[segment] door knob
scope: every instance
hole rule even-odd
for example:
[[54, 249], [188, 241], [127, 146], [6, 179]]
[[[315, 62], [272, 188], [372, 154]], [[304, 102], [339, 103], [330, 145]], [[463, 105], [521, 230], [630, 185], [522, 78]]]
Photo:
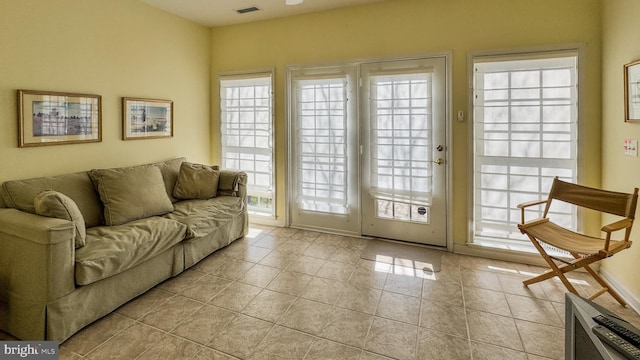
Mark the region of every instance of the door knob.
[[431, 162], [438, 164], [436, 165], [442, 165], [444, 162], [444, 160], [440, 158], [434, 161]]

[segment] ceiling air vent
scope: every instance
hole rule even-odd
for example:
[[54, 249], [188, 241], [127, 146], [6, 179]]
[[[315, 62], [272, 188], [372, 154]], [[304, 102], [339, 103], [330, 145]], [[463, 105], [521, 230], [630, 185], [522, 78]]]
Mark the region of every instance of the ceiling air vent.
[[239, 14], [243, 14], [257, 11], [261, 10], [258, 7], [254, 6], [246, 8], [236, 10], [236, 12]]

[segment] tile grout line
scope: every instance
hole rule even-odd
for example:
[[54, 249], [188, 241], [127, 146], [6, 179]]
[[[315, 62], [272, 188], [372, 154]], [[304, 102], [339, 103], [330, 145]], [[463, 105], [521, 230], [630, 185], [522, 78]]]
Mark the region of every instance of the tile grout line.
[[[370, 324], [366, 334], [364, 338], [364, 341], [362, 345], [362, 352], [367, 351], [366, 348], [367, 343], [375, 320], [378, 308], [379, 307], [383, 292], [384, 292], [384, 287], [386, 284], [389, 278], [389, 272], [386, 272], [386, 277], [379, 296], [373, 311], [371, 324]], [[371, 352], [384, 356], [388, 356], [380, 353], [371, 351]]]
[[470, 359], [473, 360], [474, 357], [473, 352], [473, 348], [470, 329], [469, 318], [468, 313], [467, 302], [464, 290], [464, 286], [462, 276], [462, 264], [458, 258], [458, 270], [460, 287], [465, 319], [465, 325], [467, 333], [468, 345], [469, 347]]

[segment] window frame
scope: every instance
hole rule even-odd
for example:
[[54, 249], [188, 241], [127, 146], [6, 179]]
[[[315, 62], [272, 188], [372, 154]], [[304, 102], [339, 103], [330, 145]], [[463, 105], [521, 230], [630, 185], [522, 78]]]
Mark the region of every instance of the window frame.
[[[249, 212], [254, 216], [276, 219], [276, 201], [277, 195], [276, 191], [277, 185], [276, 181], [275, 136], [275, 69], [264, 69], [260, 70], [234, 72], [227, 72], [218, 74], [218, 79], [217, 84], [219, 92], [218, 96], [219, 106], [219, 118], [220, 144], [220, 160], [222, 168], [226, 169], [225, 158], [225, 133], [222, 128], [226, 122], [224, 118], [223, 92], [224, 90], [223, 81], [233, 81], [269, 78], [270, 93], [269, 106], [269, 130], [270, 162], [270, 172], [271, 188], [268, 192], [262, 189], [252, 190], [248, 184], [247, 196], [257, 196], [259, 200], [265, 197], [264, 194], [270, 194], [271, 206], [270, 210], [264, 211], [254, 207], [248, 207]], [[243, 169], [237, 169], [242, 171], [251, 172]]]
[[[301, 134], [292, 134], [292, 139], [298, 142], [290, 148], [297, 156], [296, 163], [292, 164], [295, 170], [294, 176], [297, 196], [299, 198], [292, 200], [297, 202], [299, 208], [304, 211], [340, 215], [346, 215], [354, 209], [349, 209], [349, 189], [348, 182], [349, 162], [354, 161], [349, 156], [349, 152], [347, 148], [349, 112], [347, 74], [337, 74], [333, 76], [311, 77], [300, 76], [291, 81], [297, 85], [292, 92], [292, 99], [297, 100], [292, 104], [296, 109], [291, 125]], [[326, 118], [332, 120], [338, 117], [337, 112], [341, 112], [342, 124], [338, 138], [343, 139], [341, 143], [331, 141], [330, 139], [325, 142], [319, 141], [305, 141], [306, 134], [310, 129], [302, 125], [304, 119], [313, 118], [316, 125], [319, 119]], [[304, 179], [305, 161], [301, 159], [306, 156], [319, 157], [338, 158], [342, 161], [322, 163], [332, 169], [328, 172], [342, 172], [342, 178], [339, 182], [334, 179], [326, 183], [315, 181], [311, 182]], [[327, 102], [302, 100], [304, 93], [310, 92], [309, 88], [312, 87], [312, 92], [333, 95], [334, 93], [328, 90], [338, 85], [343, 97], [338, 100], [328, 100], [329, 105], [340, 102], [342, 106], [337, 109], [331, 107], [323, 108]], [[313, 189], [316, 193], [323, 184], [327, 187], [325, 191], [331, 194], [326, 201], [319, 201], [324, 207], [315, 203], [315, 209], [301, 201], [305, 199], [309, 201], [318, 197], [304, 195], [304, 189]], [[314, 151], [304, 151], [305, 144], [317, 148], [324, 144], [332, 155], [338, 147], [342, 147], [342, 155], [331, 156], [318, 150]], [[311, 171], [316, 175], [325, 173], [315, 168]], [[330, 196], [335, 193], [342, 194], [342, 198], [337, 198]], [[333, 130], [334, 135], [339, 132], [330, 124], [329, 130]], [[303, 108], [305, 104], [311, 104], [313, 108]], [[312, 130], [322, 130], [316, 126]], [[326, 112], [324, 116], [316, 114]], [[306, 115], [313, 112], [313, 115]], [[331, 137], [326, 135], [321, 137]]]
[[[351, 63], [344, 64], [302, 65], [288, 65], [286, 81], [286, 101], [287, 157], [288, 161], [286, 179], [287, 184], [286, 201], [286, 208], [287, 224], [298, 228], [323, 231], [330, 228], [332, 232], [348, 235], [359, 235], [361, 231], [360, 220], [360, 206], [359, 187], [354, 183], [359, 182], [359, 164], [360, 160], [358, 132], [358, 103], [357, 99], [358, 77], [358, 65]], [[328, 212], [302, 208], [296, 199], [299, 176], [295, 156], [300, 154], [296, 143], [297, 117], [298, 113], [295, 109], [297, 96], [295, 84], [299, 81], [313, 81], [338, 78], [345, 79], [345, 104], [345, 160], [347, 164], [345, 175], [347, 179], [347, 184], [345, 201], [347, 205], [345, 212]]]
[[[579, 183], [585, 178], [584, 153], [585, 130], [584, 121], [585, 113], [584, 109], [585, 89], [585, 44], [577, 43], [514, 49], [487, 50], [468, 53], [467, 67], [468, 73], [468, 131], [468, 142], [469, 146], [468, 157], [468, 171], [470, 175], [467, 198], [470, 205], [467, 209], [468, 213], [467, 245], [472, 245], [489, 248], [497, 248], [509, 251], [524, 252], [536, 252], [532, 244], [528, 241], [506, 239], [502, 240], [490, 239], [475, 239], [475, 176], [475, 155], [475, 134], [474, 99], [475, 93], [474, 84], [475, 72], [474, 67], [476, 59], [494, 59], [498, 61], [518, 58], [529, 59], [552, 57], [563, 53], [567, 54], [572, 53], [576, 58], [577, 94], [576, 117], [576, 157], [575, 161], [576, 167], [575, 179]], [[585, 225], [583, 212], [578, 208], [577, 217], [577, 231], [584, 231]]]

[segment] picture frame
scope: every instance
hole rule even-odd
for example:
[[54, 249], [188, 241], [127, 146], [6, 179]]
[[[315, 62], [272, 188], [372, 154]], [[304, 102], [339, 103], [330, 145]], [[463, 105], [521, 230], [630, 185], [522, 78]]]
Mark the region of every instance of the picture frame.
[[625, 122], [640, 122], [640, 60], [638, 60], [624, 65], [624, 98]]
[[18, 147], [28, 147], [96, 142], [102, 142], [101, 95], [31, 90], [17, 90], [18, 96]]
[[166, 138], [173, 137], [173, 101], [169, 100], [151, 99], [127, 97], [123, 97], [122, 102], [122, 124], [122, 140], [132, 140]]

